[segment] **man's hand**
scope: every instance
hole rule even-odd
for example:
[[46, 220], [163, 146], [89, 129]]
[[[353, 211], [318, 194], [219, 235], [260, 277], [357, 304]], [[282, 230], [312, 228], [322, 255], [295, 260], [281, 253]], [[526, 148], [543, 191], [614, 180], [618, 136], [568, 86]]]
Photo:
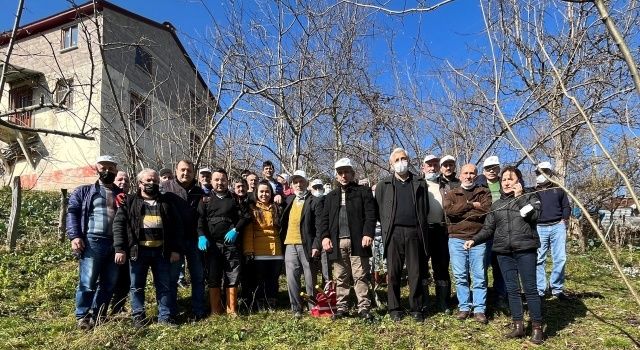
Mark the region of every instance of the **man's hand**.
[[116, 207], [121, 207], [124, 203], [126, 199], [126, 194], [124, 193], [119, 193], [115, 198]]
[[333, 248], [332, 242], [330, 238], [324, 238], [322, 241], [323, 250], [328, 251], [326, 252], [330, 252], [334, 249]]
[[362, 247], [365, 248], [372, 246], [373, 240], [371, 237], [367, 236], [363, 236], [362, 241]]
[[126, 261], [126, 253], [122, 252], [117, 252], [116, 251], [114, 260], [116, 264], [121, 265], [125, 263]]
[[464, 242], [463, 247], [465, 250], [469, 250], [470, 249], [474, 246], [475, 242], [472, 240], [468, 240]]
[[172, 252], [171, 254], [170, 261], [172, 263], [178, 262], [180, 259], [180, 254], [176, 252]]
[[82, 238], [76, 238], [71, 241], [71, 246], [74, 253], [79, 254], [83, 252], [85, 247], [84, 242]]
[[316, 257], [320, 256], [320, 252], [319, 250], [314, 248], [313, 250], [312, 248], [311, 255], [312, 257]]
[[480, 209], [482, 208], [482, 204], [479, 202], [472, 202], [473, 208], [476, 209]]
[[282, 202], [282, 196], [280, 195], [276, 195], [274, 198], [274, 203], [279, 204], [283, 203]]

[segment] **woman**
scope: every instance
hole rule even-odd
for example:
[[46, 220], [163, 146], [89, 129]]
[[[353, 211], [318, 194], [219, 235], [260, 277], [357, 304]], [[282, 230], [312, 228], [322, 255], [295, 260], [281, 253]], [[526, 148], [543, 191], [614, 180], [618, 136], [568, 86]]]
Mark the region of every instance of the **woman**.
[[469, 249], [475, 245], [481, 244], [493, 237], [493, 245], [492, 250], [496, 255], [506, 285], [512, 319], [512, 329], [505, 337], [510, 338], [524, 338], [523, 308], [518, 285], [518, 276], [520, 276], [522, 287], [526, 296], [530, 316], [532, 323], [531, 343], [540, 344], [543, 340], [541, 301], [537, 293], [536, 278], [536, 269], [537, 249], [540, 244], [536, 229], [536, 225], [540, 210], [540, 203], [537, 196], [533, 193], [524, 193], [522, 183], [522, 174], [516, 167], [508, 166], [501, 172], [501, 198], [492, 204], [491, 210], [485, 220], [482, 230], [464, 244], [465, 249]]
[[243, 235], [243, 252], [247, 259], [253, 261], [257, 285], [254, 296], [258, 303], [258, 309], [270, 308], [275, 306], [278, 289], [278, 280], [280, 273], [283, 259], [282, 244], [279, 234], [279, 208], [273, 201], [274, 196], [273, 189], [267, 180], [261, 180], [256, 189], [256, 203], [251, 205], [252, 221], [245, 229]]

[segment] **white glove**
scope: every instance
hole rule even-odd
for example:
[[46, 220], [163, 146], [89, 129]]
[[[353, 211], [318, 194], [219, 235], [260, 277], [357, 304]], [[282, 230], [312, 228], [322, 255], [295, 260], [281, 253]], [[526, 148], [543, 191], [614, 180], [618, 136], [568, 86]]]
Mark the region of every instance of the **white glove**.
[[534, 209], [532, 205], [531, 204], [527, 204], [527, 205], [520, 209], [520, 214], [522, 217], [526, 217], [528, 213], [529, 213]]

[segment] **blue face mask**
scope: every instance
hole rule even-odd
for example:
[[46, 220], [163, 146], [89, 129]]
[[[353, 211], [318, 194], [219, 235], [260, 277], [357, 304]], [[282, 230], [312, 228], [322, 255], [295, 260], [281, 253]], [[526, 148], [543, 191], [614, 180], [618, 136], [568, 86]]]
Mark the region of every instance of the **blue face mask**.
[[439, 174], [437, 173], [429, 173], [425, 174], [425, 179], [429, 181], [434, 181], [438, 178]]

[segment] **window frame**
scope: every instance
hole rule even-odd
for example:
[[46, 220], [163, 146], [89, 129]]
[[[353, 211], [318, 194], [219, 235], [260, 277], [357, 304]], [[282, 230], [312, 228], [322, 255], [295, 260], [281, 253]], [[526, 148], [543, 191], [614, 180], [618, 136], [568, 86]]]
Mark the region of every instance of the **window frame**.
[[[66, 107], [67, 109], [71, 109], [73, 106], [73, 96], [74, 92], [73, 85], [73, 79], [67, 79], [61, 78], [56, 81], [56, 86], [54, 92], [54, 102], [59, 105]], [[64, 100], [60, 100], [67, 92], [68, 90], [69, 93]]]
[[[149, 125], [150, 113], [150, 109], [148, 104], [146, 100], [139, 94], [134, 91], [129, 91], [130, 103], [130, 116], [136, 124], [146, 129]], [[142, 114], [139, 114], [139, 111], [142, 111]]]
[[[64, 52], [79, 48], [78, 47], [78, 43], [79, 25], [76, 23], [71, 25], [63, 27], [61, 30], [61, 35], [60, 50]], [[68, 41], [69, 46], [67, 46], [67, 33], [69, 33], [69, 43]], [[74, 37], [72, 36], [75, 32], [75, 42], [73, 42]]]
[[138, 45], [135, 52], [135, 65], [145, 72], [149, 74], [153, 74], [154, 62], [153, 55], [147, 50]]

